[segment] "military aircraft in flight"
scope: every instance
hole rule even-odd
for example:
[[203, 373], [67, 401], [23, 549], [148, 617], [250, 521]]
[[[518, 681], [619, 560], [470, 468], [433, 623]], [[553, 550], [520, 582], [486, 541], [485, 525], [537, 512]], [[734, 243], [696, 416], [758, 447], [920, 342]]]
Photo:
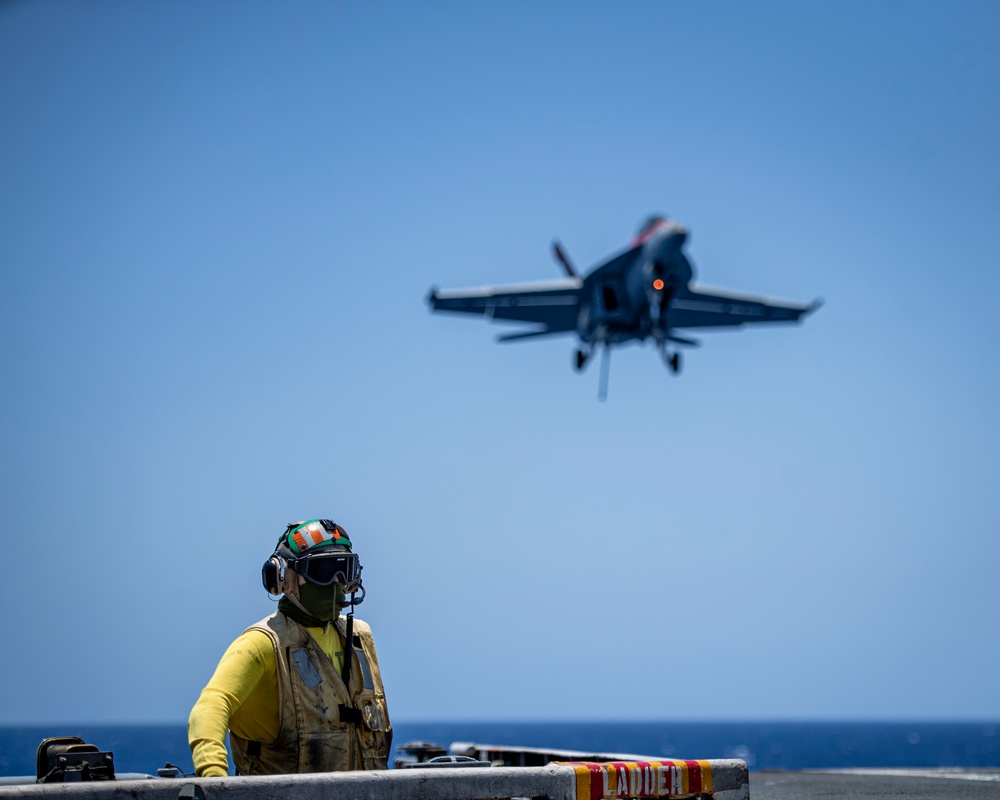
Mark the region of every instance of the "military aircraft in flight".
[[498, 341], [507, 342], [574, 332], [580, 341], [573, 363], [579, 372], [599, 349], [603, 351], [599, 398], [605, 399], [611, 347], [631, 341], [652, 340], [672, 373], [680, 373], [682, 355], [676, 346], [698, 346], [699, 342], [677, 333], [678, 329], [735, 327], [750, 323], [794, 322], [818, 308], [821, 300], [808, 304], [787, 303], [716, 289], [708, 289], [693, 283], [693, 266], [683, 251], [688, 238], [688, 229], [664, 216], [654, 215], [643, 224], [630, 246], [581, 277], [558, 242], [553, 243], [553, 255], [568, 275], [565, 279], [507, 286], [447, 291], [431, 290], [427, 299], [432, 310], [481, 315], [493, 319], [533, 323], [531, 328], [497, 336]]

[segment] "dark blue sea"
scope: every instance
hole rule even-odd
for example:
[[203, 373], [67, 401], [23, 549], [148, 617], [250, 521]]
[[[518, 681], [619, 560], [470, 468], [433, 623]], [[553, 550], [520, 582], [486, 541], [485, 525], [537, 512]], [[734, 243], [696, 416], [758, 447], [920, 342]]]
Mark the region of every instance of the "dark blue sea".
[[[1000, 767], [1000, 722], [955, 723], [949, 722], [739, 722], [543, 723], [395, 722], [394, 744], [420, 739], [448, 746], [452, 741], [625, 753], [674, 758], [742, 758], [752, 770], [854, 767]], [[30, 727], [0, 727], [0, 775], [34, 775], [36, 750], [43, 737], [78, 736], [114, 754], [117, 772], [153, 773], [167, 761], [190, 773], [192, 768], [184, 724], [154, 725], [88, 725], [73, 724]]]

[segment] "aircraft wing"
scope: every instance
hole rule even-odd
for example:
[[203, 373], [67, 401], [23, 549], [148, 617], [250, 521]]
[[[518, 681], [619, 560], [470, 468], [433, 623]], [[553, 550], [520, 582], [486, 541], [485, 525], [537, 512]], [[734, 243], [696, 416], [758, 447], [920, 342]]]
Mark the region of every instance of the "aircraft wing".
[[722, 290], [693, 286], [679, 292], [672, 300], [668, 312], [669, 326], [679, 328], [739, 326], [750, 323], [773, 322], [793, 322], [810, 313], [821, 305], [821, 301], [817, 300], [810, 304], [789, 303]]
[[532, 331], [533, 335], [571, 331], [576, 328], [583, 282], [577, 278], [566, 279], [500, 287], [485, 287], [473, 289], [441, 291], [433, 288], [426, 299], [433, 310], [479, 315], [488, 318], [533, 323], [543, 326], [540, 330]]

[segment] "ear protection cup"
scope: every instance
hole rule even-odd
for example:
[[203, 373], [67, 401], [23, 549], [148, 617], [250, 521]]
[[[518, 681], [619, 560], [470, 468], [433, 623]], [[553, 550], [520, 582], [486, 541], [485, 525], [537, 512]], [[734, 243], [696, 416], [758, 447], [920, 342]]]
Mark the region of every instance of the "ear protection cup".
[[286, 572], [286, 562], [282, 558], [275, 554], [266, 561], [262, 567], [262, 582], [264, 587], [268, 593], [276, 595], [284, 593], [284, 588]]

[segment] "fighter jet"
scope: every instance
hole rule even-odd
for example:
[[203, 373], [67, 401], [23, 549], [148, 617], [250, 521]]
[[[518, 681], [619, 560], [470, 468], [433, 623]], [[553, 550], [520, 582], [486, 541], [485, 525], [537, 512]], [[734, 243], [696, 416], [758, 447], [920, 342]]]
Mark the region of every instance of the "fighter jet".
[[498, 336], [498, 341], [507, 342], [574, 332], [580, 341], [572, 363], [579, 372], [599, 349], [603, 352], [599, 397], [605, 399], [611, 347], [631, 341], [653, 341], [669, 370], [676, 375], [681, 370], [681, 353], [677, 346], [698, 346], [700, 342], [677, 333], [679, 329], [737, 327], [748, 323], [795, 322], [820, 306], [820, 299], [809, 304], [785, 303], [724, 290], [703, 288], [693, 282], [693, 266], [683, 250], [690, 234], [684, 226], [661, 215], [653, 215], [643, 225], [627, 249], [603, 262], [582, 278], [557, 240], [553, 245], [553, 255], [568, 275], [565, 279], [508, 286], [446, 291], [432, 288], [427, 299], [432, 310], [481, 315], [487, 318], [532, 323], [533, 327]]

